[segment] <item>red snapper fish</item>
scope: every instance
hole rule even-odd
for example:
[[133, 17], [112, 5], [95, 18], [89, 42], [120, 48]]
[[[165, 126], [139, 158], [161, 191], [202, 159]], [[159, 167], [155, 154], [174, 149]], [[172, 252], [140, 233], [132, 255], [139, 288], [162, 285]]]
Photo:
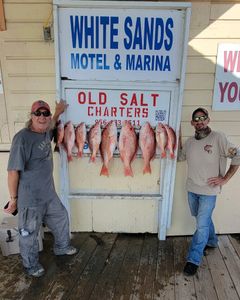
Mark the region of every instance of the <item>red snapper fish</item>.
[[132, 176], [133, 178], [133, 172], [131, 166], [131, 164], [134, 159], [135, 158], [138, 146], [137, 141], [137, 136], [135, 132], [134, 128], [129, 121], [124, 121], [123, 124], [120, 134], [119, 139], [119, 148], [120, 156], [124, 166], [124, 175], [127, 176]]
[[60, 120], [58, 121], [57, 130], [57, 145], [59, 148], [60, 144], [62, 144], [64, 136], [64, 125], [62, 121]]
[[86, 141], [86, 134], [87, 136], [86, 130], [86, 126], [84, 122], [82, 122], [76, 127], [75, 134], [75, 142], [78, 149], [78, 153], [77, 155], [78, 157], [82, 157], [83, 151], [84, 146]]
[[67, 154], [68, 161], [72, 161], [72, 150], [75, 144], [75, 132], [74, 127], [71, 121], [68, 121], [65, 125], [64, 132], [64, 136], [63, 140], [64, 144]]
[[146, 122], [141, 128], [139, 134], [139, 145], [141, 149], [142, 153], [142, 156], [144, 161], [143, 174], [147, 173], [151, 173], [151, 169], [150, 162], [153, 158], [155, 154], [156, 148], [156, 144], [154, 131], [151, 126], [149, 122]]
[[55, 147], [54, 148], [54, 152], [59, 152], [59, 148], [62, 143], [63, 143], [64, 133], [64, 125], [62, 121], [60, 120], [58, 120], [56, 124], [56, 135], [54, 136], [54, 140], [56, 143]]
[[166, 129], [168, 142], [167, 143], [167, 147], [165, 147], [169, 150], [170, 156], [170, 158], [173, 159], [175, 158], [174, 152], [176, 148], [176, 136], [175, 132], [172, 127], [168, 126], [169, 125], [164, 125]]
[[157, 144], [161, 151], [161, 158], [166, 158], [166, 148], [168, 140], [168, 137], [167, 132], [165, 127], [162, 123], [158, 123], [156, 127], [156, 140]]
[[114, 121], [110, 121], [104, 129], [102, 135], [102, 139], [100, 147], [101, 157], [102, 155], [103, 165], [100, 174], [101, 175], [109, 176], [109, 163], [113, 156], [113, 154], [117, 144], [117, 129], [116, 124]]
[[96, 156], [99, 149], [99, 148], [101, 141], [101, 133], [100, 122], [96, 122], [90, 129], [88, 135], [88, 139], [89, 147], [91, 151], [90, 162], [95, 162], [96, 160]]

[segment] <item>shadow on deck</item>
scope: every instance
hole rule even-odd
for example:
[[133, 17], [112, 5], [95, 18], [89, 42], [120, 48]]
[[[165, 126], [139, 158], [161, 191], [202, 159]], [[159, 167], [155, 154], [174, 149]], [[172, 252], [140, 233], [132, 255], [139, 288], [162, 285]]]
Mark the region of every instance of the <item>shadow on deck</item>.
[[71, 257], [54, 257], [52, 250], [53, 241], [51, 233], [45, 233], [44, 249], [40, 254], [40, 260], [46, 270], [46, 274], [41, 278], [31, 278], [24, 274], [19, 254], [6, 257], [0, 256], [0, 299], [27, 299], [31, 300], [60, 299], [99, 299], [103, 300], [116, 299], [167, 299], [171, 300], [178, 299], [186, 300], [193, 299], [206, 299], [213, 300], [240, 299], [240, 235], [219, 235], [219, 248], [208, 251], [197, 274], [193, 277], [185, 277], [182, 272], [189, 242], [189, 237], [168, 237], [166, 241], [159, 241], [156, 234], [115, 234], [93, 233], [73, 233], [72, 244], [79, 248], [79, 253]]

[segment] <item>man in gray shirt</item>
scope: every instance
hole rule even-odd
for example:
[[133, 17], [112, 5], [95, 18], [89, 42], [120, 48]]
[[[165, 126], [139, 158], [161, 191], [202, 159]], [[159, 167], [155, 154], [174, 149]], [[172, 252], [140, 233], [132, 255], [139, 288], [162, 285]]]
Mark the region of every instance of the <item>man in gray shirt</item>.
[[69, 224], [68, 213], [58, 197], [55, 190], [53, 178], [53, 164], [51, 144], [51, 140], [53, 136], [53, 128], [61, 113], [65, 110], [66, 106], [65, 102], [61, 100], [56, 106], [55, 113], [52, 118], [49, 105], [41, 99], [32, 104], [31, 113], [31, 117], [27, 124], [26, 128], [19, 131], [13, 138], [8, 165], [8, 186], [10, 195], [10, 199], [8, 207], [5, 211], [10, 214], [18, 207], [19, 246], [23, 264], [28, 274], [35, 277], [41, 277], [44, 273], [44, 269], [39, 262], [38, 253], [38, 235], [40, 227], [42, 223], [46, 224], [52, 232], [54, 236], [54, 251], [55, 255], [74, 255], [78, 250], [70, 245]]

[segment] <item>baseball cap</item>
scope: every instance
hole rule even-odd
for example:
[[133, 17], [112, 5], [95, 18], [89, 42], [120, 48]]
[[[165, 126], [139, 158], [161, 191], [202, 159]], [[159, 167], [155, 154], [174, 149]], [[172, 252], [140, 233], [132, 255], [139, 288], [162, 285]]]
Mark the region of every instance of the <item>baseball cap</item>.
[[197, 112], [201, 112], [207, 117], [209, 117], [208, 111], [204, 108], [200, 107], [196, 109], [195, 109], [192, 114], [192, 120], [193, 120]]
[[31, 113], [32, 113], [36, 111], [41, 108], [43, 108], [49, 111], [50, 113], [50, 107], [45, 101], [41, 100], [39, 100], [35, 101], [32, 105], [31, 109]]

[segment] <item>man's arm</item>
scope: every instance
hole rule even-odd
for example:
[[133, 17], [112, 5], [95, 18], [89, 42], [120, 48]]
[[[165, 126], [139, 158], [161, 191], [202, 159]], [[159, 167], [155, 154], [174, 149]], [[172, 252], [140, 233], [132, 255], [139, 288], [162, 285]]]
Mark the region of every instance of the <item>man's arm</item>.
[[239, 167], [239, 165], [230, 165], [230, 166], [228, 170], [225, 175], [225, 176], [212, 177], [208, 179], [208, 184], [211, 186], [221, 186], [227, 183], [230, 179], [237, 171]]
[[54, 114], [52, 118], [52, 125], [51, 123], [52, 128], [54, 128], [59, 117], [65, 110], [68, 106], [69, 105], [65, 103], [67, 102], [63, 100], [58, 101], [60, 102], [56, 102], [56, 105]]
[[8, 186], [10, 197], [8, 208], [4, 209], [4, 211], [8, 213], [12, 213], [16, 210], [17, 206], [18, 189], [19, 179], [19, 172], [15, 170], [11, 170], [9, 171], [8, 172]]

